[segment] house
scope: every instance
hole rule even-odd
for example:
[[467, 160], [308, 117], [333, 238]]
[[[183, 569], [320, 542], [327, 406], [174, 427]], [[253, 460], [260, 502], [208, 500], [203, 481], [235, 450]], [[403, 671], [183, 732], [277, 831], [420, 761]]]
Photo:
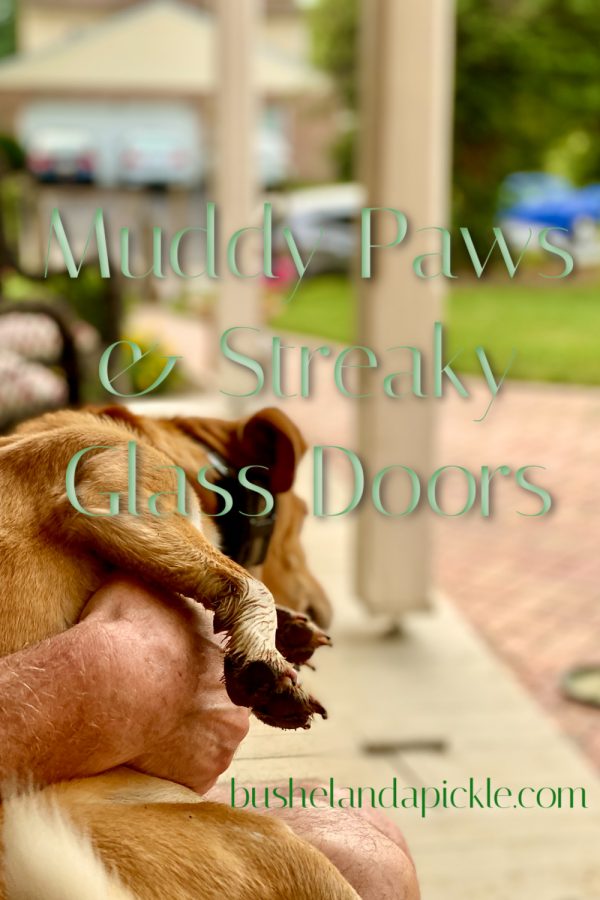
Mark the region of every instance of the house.
[[[178, 0], [159, 0], [134, 4], [121, 0], [88, 0], [84, 2], [25, 0], [18, 29], [23, 52], [0, 63], [0, 116], [21, 136], [24, 120], [34, 107], [46, 104], [84, 104], [88, 110], [105, 109], [108, 104], [122, 116], [127, 114], [127, 106], [160, 102], [193, 108], [205, 134], [212, 134], [217, 71], [215, 56], [218, 38], [214, 19], [205, 2], [185, 3]], [[284, 131], [292, 150], [292, 171], [300, 180], [322, 180], [331, 177], [329, 146], [337, 130], [336, 104], [328, 80], [308, 63], [307, 37], [293, 2], [271, 2], [262, 37], [256, 49], [256, 75], [265, 115], [271, 127]]]
[[[18, 45], [20, 52], [27, 53], [56, 43], [60, 40], [81, 30], [100, 23], [117, 12], [139, 4], [141, 0], [19, 0], [18, 17]], [[264, 27], [266, 37], [274, 37], [282, 49], [292, 50], [296, 53], [308, 53], [308, 42], [304, 19], [297, 0], [265, 0], [264, 7], [265, 16]], [[184, 0], [190, 8], [211, 12], [219, 0]]]

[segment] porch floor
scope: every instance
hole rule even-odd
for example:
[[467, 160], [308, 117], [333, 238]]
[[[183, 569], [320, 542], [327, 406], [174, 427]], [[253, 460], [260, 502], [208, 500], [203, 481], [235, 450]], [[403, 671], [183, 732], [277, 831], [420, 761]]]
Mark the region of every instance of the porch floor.
[[[395, 776], [399, 787], [441, 786], [445, 778], [450, 787], [491, 779], [497, 787], [585, 787], [588, 809], [431, 810], [423, 820], [417, 810], [387, 810], [405, 833], [416, 863], [425, 900], [596, 900], [600, 895], [600, 779], [588, 760], [566, 737], [450, 602], [439, 596], [431, 612], [409, 618], [403, 635], [388, 636], [385, 623], [368, 619], [352, 596], [350, 582], [353, 529], [349, 519], [321, 521], [308, 517], [305, 528], [305, 543], [312, 566], [321, 577], [335, 606], [334, 649], [322, 649], [316, 658], [317, 672], [302, 677], [328, 709], [331, 719], [317, 722], [309, 732], [278, 733], [257, 721], [226, 776], [246, 785], [310, 778], [327, 782], [333, 776], [337, 787], [363, 786], [386, 787]], [[300, 490], [307, 494], [309, 472], [301, 470]]]
[[[308, 523], [306, 531], [310, 557], [319, 572], [319, 555], [326, 556], [327, 586], [337, 601], [334, 649], [318, 653], [317, 672], [303, 678], [329, 710], [330, 720], [316, 722], [310, 732], [283, 733], [256, 722], [225, 779], [248, 785], [309, 778], [326, 782], [333, 776], [337, 787], [368, 785], [380, 789], [396, 778], [399, 787], [441, 786], [445, 778], [451, 787], [491, 778], [495, 785], [518, 789], [524, 786], [581, 786], [586, 789], [588, 809], [430, 810], [424, 820], [416, 810], [387, 810], [404, 832], [416, 862], [424, 900], [596, 900], [600, 895], [600, 781], [594, 769], [482, 641], [451, 604], [440, 597], [431, 613], [411, 618], [403, 636], [387, 637], [381, 626], [364, 619], [346, 587], [349, 528], [339, 521], [325, 547]], [[366, 746], [379, 746], [376, 756]]]

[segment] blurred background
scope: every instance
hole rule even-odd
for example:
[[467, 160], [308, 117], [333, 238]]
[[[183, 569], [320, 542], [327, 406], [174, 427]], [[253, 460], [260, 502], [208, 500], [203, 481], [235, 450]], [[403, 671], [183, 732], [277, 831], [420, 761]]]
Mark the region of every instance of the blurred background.
[[[427, 475], [440, 465], [541, 465], [556, 508], [542, 520], [519, 518], [513, 494], [503, 489], [493, 516], [383, 518], [364, 508], [346, 520], [309, 521], [307, 538], [345, 630], [340, 655], [377, 690], [381, 705], [363, 732], [389, 770], [420, 781], [500, 771], [508, 778], [582, 780], [595, 792], [600, 764], [600, 558], [598, 553], [600, 424], [600, 17], [597, 0], [377, 0], [362, 7], [358, 0], [274, 0], [225, 4], [223, 0], [0, 0], [0, 430], [44, 409], [107, 399], [97, 380], [98, 358], [106, 345], [124, 337], [153, 352], [131, 371], [130, 392], [143, 391], [162, 369], [161, 355], [180, 354], [183, 362], [142, 409], [204, 411], [225, 403], [217, 336], [231, 324], [260, 327], [255, 351], [267, 361], [273, 333], [298, 346], [367, 344], [382, 353], [392, 343], [427, 347], [433, 320], [444, 319], [448, 349], [471, 392], [471, 402], [449, 397], [439, 404], [341, 399], [326, 372], [317, 376], [313, 398], [282, 401], [312, 442], [354, 447], [373, 465], [413, 464]], [[535, 826], [466, 817], [463, 832], [449, 812], [438, 824], [402, 821], [415, 848], [429, 897], [591, 900], [600, 896], [600, 871], [590, 852], [600, 835], [599, 819], [537, 817]], [[577, 263], [569, 279], [540, 278], [555, 271], [533, 248], [526, 251], [513, 280], [496, 249], [479, 279], [459, 238], [453, 242], [452, 281], [418, 283], [410, 266], [422, 243], [385, 258], [371, 284], [357, 279], [358, 218], [364, 205], [392, 206], [407, 212], [415, 226], [468, 227], [483, 261], [500, 224], [517, 259], [528, 235], [552, 226]], [[141, 275], [151, 267], [152, 229], [160, 224], [168, 238], [186, 226], [205, 227], [207, 201], [219, 203], [225, 230], [257, 223], [262, 202], [274, 204], [274, 279], [189, 278], [119, 277], [119, 228], [131, 228], [132, 271]], [[78, 279], [70, 279], [54, 246], [44, 278], [50, 211], [59, 207], [77, 260], [82, 256], [94, 209], [104, 209], [114, 275], [102, 280], [90, 245]], [[487, 396], [472, 349], [482, 344], [499, 369], [517, 351], [508, 384], [484, 423], [475, 423]], [[319, 245], [298, 291], [282, 237], [291, 228], [304, 259]], [[343, 671], [329, 667], [333, 705], [352, 719]], [[183, 251], [184, 269], [199, 271], [206, 251], [201, 233]], [[341, 463], [334, 466], [334, 488], [343, 493], [348, 474]], [[448, 483], [448, 498], [460, 497], [460, 484]], [[308, 496], [310, 472], [300, 482]]]

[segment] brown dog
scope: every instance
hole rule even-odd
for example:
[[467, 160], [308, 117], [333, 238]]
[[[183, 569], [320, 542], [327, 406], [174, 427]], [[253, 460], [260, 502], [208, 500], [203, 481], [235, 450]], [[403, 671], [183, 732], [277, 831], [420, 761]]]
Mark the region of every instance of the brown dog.
[[[218, 496], [198, 482], [198, 471], [210, 462], [207, 452], [217, 452], [235, 472], [249, 465], [261, 465], [265, 488], [279, 497], [283, 562], [274, 547], [262, 577], [274, 579], [276, 589], [293, 605], [293, 586], [302, 585], [301, 602], [325, 618], [322, 590], [309, 574], [292, 521], [298, 515], [290, 492], [298, 460], [306, 448], [298, 431], [280, 410], [266, 410], [236, 424], [217, 420], [155, 420], [136, 417], [117, 407], [98, 412], [60, 412], [29, 422], [13, 436], [0, 440], [0, 495], [4, 500], [0, 528], [0, 563], [2, 567], [3, 608], [0, 626], [0, 655], [6, 655], [74, 625], [86, 603], [115, 567], [170, 592], [190, 597], [215, 613], [215, 631], [226, 631], [228, 642], [225, 666], [226, 686], [233, 702], [248, 707], [262, 720], [281, 727], [307, 727], [314, 712], [324, 714], [322, 707], [296, 684], [296, 672], [275, 646], [277, 617], [272, 595], [260, 581], [218, 550], [217, 518], [202, 516], [217, 512]], [[76, 510], [65, 489], [65, 473], [75, 454], [89, 449], [77, 467], [76, 500], [88, 514]], [[186, 475], [184, 491], [188, 515], [176, 514], [177, 465]], [[122, 500], [117, 515], [107, 515], [106, 493], [118, 492]], [[132, 467], [130, 445], [135, 444], [135, 497], [131, 499]], [[34, 604], [24, 612], [23, 602]]]
[[[285, 604], [305, 609], [324, 624], [330, 616], [325, 594], [307, 569], [298, 536], [304, 507], [291, 492], [297, 462], [306, 448], [298, 431], [281, 411], [266, 410], [238, 423], [197, 419], [154, 420], [137, 417], [118, 407], [99, 411], [55, 413], [27, 423], [14, 435], [0, 440], [0, 580], [0, 656], [14, 652], [74, 625], [89, 598], [115, 569], [129, 572], [165, 591], [192, 598], [215, 612], [215, 629], [226, 632], [225, 683], [234, 703], [250, 707], [262, 721], [285, 728], [308, 727], [313, 714], [325, 712], [297, 683], [295, 664], [305, 662], [326, 637], [303, 617], [276, 610], [268, 585]], [[117, 870], [138, 898], [218, 898], [226, 893], [232, 898], [348, 898], [357, 896], [327, 859], [276, 821], [204, 802], [182, 787], [125, 770], [45, 790], [33, 800], [17, 799], [7, 805], [6, 841], [17, 841], [23, 808], [47, 834], [64, 833], [71, 852], [78, 839], [66, 825], [60, 829], [61, 814], [45, 805], [47, 796], [58, 796], [70, 819], [90, 835], [102, 859]], [[253, 575], [219, 551], [218, 519], [205, 516], [217, 512], [218, 494], [198, 481], [198, 471], [211, 462], [208, 453], [217, 453], [215, 465], [237, 473], [246, 466], [261, 466], [262, 488], [278, 498], [278, 514], [266, 558]], [[86, 449], [77, 466], [76, 499], [88, 515], [76, 510], [65, 489], [65, 474], [72, 457]], [[9, 869], [10, 899], [30, 896]], [[107, 516], [107, 491], [120, 495], [119, 515]], [[175, 465], [185, 472], [185, 510], [182, 514], [180, 485]], [[129, 896], [115, 881], [105, 896]], [[269, 852], [249, 834], [269, 841]]]

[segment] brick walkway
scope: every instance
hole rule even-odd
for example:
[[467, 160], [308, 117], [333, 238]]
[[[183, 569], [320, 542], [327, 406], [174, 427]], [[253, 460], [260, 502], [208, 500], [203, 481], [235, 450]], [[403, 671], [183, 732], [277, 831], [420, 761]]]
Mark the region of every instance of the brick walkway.
[[442, 418], [440, 460], [458, 462], [474, 470], [481, 464], [545, 465], [548, 469], [537, 476], [538, 483], [547, 485], [555, 497], [555, 508], [543, 519], [526, 519], [513, 513], [517, 500], [515, 492], [498, 490], [502, 511], [486, 522], [473, 517], [437, 523], [436, 577], [444, 590], [461, 608], [487, 640], [515, 670], [540, 701], [600, 767], [600, 712], [564, 700], [558, 684], [566, 668], [577, 663], [600, 662], [600, 480], [595, 468], [600, 464], [600, 390], [515, 384], [508, 386], [503, 401], [495, 405], [485, 423], [473, 424], [467, 410], [455, 401], [447, 405]]

